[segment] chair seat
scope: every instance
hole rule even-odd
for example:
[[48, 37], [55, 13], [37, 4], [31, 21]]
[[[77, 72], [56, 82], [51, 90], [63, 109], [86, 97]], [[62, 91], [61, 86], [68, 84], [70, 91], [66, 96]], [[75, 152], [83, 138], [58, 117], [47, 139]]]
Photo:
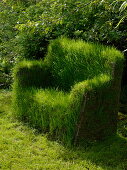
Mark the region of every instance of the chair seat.
[[[38, 103], [39, 105], [43, 106], [43, 110], [46, 111], [44, 112], [49, 111], [49, 113], [51, 109], [52, 112], [50, 113], [55, 115], [53, 116], [55, 116], [56, 111], [58, 116], [58, 110], [62, 110], [59, 112], [62, 112], [66, 110], [69, 104], [69, 93], [66, 93], [62, 91], [60, 91], [53, 89], [39, 89], [38, 91], [37, 89], [34, 95], [34, 101]], [[62, 114], [60, 113], [59, 117]]]
[[[40, 116], [37, 119], [37, 121], [40, 120], [41, 126], [47, 127], [47, 131], [53, 133], [54, 130], [56, 134], [58, 131], [63, 130], [67, 121], [66, 120], [68, 116], [69, 112], [68, 112], [70, 104], [70, 95], [71, 94], [67, 93], [53, 89], [37, 89], [34, 94], [33, 99], [34, 100], [32, 104], [34, 105], [34, 108], [36, 108], [36, 112], [38, 112]], [[56, 129], [58, 130], [56, 133]]]

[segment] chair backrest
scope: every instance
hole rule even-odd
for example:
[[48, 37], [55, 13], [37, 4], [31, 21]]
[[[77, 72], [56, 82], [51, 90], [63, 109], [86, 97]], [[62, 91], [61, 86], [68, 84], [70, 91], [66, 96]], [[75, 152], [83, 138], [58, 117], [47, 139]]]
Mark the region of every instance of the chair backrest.
[[49, 46], [47, 55], [45, 59], [45, 63], [46, 61], [50, 67], [53, 76], [54, 86], [66, 91], [70, 90], [73, 85], [78, 82], [88, 79], [90, 79], [100, 74], [107, 74], [112, 76], [113, 71], [116, 63], [122, 61], [123, 55], [118, 51], [115, 48], [103, 46], [104, 45], [88, 43], [81, 40], [71, 40], [67, 38], [59, 38], [57, 39], [52, 41]]

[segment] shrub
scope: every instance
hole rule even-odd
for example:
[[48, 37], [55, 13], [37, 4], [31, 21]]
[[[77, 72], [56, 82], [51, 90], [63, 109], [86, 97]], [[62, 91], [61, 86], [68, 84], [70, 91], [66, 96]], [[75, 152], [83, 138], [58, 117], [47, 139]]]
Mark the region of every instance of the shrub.
[[[116, 2], [110, 0], [106, 1], [101, 1], [97, 0], [93, 1], [87, 1], [89, 0], [81, 1], [83, 0], [77, 1], [78, 0], [72, 1], [63, 0], [57, 1], [53, 1], [43, 0], [27, 8], [23, 17], [24, 21], [23, 22], [22, 17], [19, 17], [19, 22], [16, 26], [19, 31], [19, 35], [23, 41], [27, 31], [27, 39], [21, 43], [22, 48], [29, 54], [29, 50], [26, 46], [27, 42], [30, 38], [35, 37], [36, 32], [37, 34], [36, 39], [39, 39], [39, 37], [44, 37], [39, 41], [41, 42], [46, 39], [48, 40], [52, 39], [57, 38], [61, 35], [65, 35], [71, 38], [82, 38], [83, 40], [87, 40], [95, 42], [100, 42], [106, 44], [113, 45], [122, 50], [126, 50], [126, 23], [125, 25], [126, 19], [126, 10], [119, 10], [123, 2], [115, 1]], [[46, 50], [47, 45], [45, 46], [38, 43], [39, 48], [34, 48], [38, 46], [36, 45], [33, 40], [33, 44], [35, 53], [43, 46]], [[20, 47], [20, 41], [19, 44]], [[43, 58], [43, 52], [42, 55]], [[32, 46], [32, 41], [31, 44]], [[25, 53], [24, 56], [25, 58]]]
[[[126, 50], [126, 1], [112, 1], [110, 0], [106, 1], [102, 1], [98, 0], [92, 1], [84, 0], [86, 1], [59, 0], [60, 1], [48, 0], [39, 1], [31, 0], [12, 0], [1, 1], [0, 5], [1, 11], [0, 16], [2, 25], [1, 28], [2, 31], [0, 32], [1, 36], [2, 58], [6, 58], [9, 63], [13, 61], [13, 66], [17, 62], [17, 58], [21, 60], [25, 58], [28, 59], [37, 59], [44, 58], [49, 42], [49, 40], [54, 39], [62, 35], [65, 35], [71, 38], [80, 38], [86, 41], [99, 42], [106, 44], [112, 45], [123, 51]], [[126, 79], [126, 73], [125, 76]]]

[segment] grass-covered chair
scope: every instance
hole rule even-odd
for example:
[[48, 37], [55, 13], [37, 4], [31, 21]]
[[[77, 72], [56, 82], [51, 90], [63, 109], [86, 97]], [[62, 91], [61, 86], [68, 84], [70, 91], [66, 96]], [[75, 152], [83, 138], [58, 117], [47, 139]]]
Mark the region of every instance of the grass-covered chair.
[[121, 79], [124, 57], [122, 53], [111, 47], [108, 47], [97, 44], [87, 43], [80, 40], [72, 40], [65, 38], [60, 38], [51, 42], [48, 48], [47, 56], [45, 57], [44, 61], [24, 61], [18, 64], [14, 69], [13, 100], [14, 111], [18, 117], [44, 132], [48, 132], [51, 136], [61, 140], [68, 144], [72, 143], [76, 143], [83, 140], [97, 140], [102, 139], [115, 133], [117, 128], [117, 118], [119, 103], [120, 87]]

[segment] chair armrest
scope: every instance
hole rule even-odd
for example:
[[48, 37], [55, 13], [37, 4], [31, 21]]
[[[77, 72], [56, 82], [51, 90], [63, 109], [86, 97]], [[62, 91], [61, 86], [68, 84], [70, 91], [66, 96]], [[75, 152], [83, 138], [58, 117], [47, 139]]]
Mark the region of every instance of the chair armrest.
[[92, 79], [81, 82], [75, 85], [72, 90], [71, 93], [70, 97], [72, 113], [70, 116], [74, 118], [75, 130], [75, 137], [74, 142], [77, 143], [77, 141], [87, 138], [86, 139], [100, 140], [115, 133], [117, 128], [117, 119], [119, 104], [119, 100], [120, 88], [114, 88], [114, 84], [113, 81], [110, 76], [102, 74]]
[[111, 84], [111, 77], [109, 75], [105, 74], [100, 74], [102, 75], [99, 75], [93, 78], [94, 79], [89, 79], [78, 83], [73, 86], [75, 87], [72, 87], [72, 89], [70, 93], [70, 99], [74, 105], [78, 105], [76, 104], [81, 103], [82, 100], [84, 95], [88, 93], [89, 91], [93, 91], [93, 92], [98, 89], [101, 89], [102, 87], [106, 88], [107, 87]]
[[50, 70], [47, 64], [41, 61], [23, 61], [16, 65], [16, 68], [15, 66], [13, 74], [14, 76], [14, 84], [20, 86], [21, 88], [34, 87], [40, 88], [40, 87], [44, 88], [51, 85], [51, 75]]

